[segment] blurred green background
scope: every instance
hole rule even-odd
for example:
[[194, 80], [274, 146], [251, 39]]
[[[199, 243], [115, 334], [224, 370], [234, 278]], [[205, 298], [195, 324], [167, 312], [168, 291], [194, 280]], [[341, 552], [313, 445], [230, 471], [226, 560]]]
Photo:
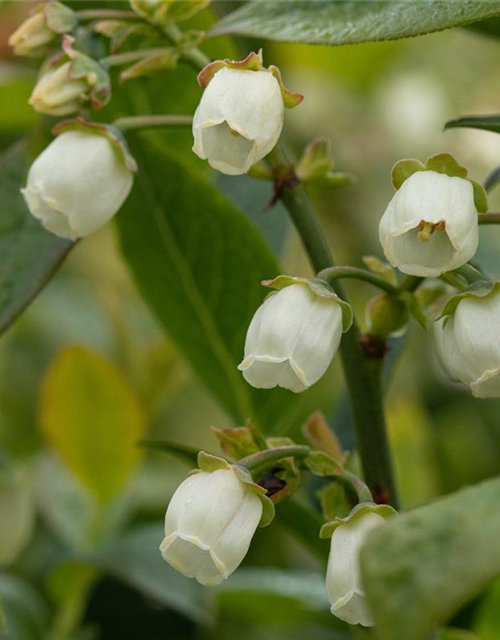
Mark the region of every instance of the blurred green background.
[[[211, 638], [221, 640], [339, 639], [352, 637], [346, 626], [329, 615], [321, 562], [280, 523], [258, 532], [243, 566], [219, 589], [204, 589], [171, 570], [159, 557], [162, 521], [169, 498], [190, 467], [166, 453], [141, 454], [134, 444], [142, 436], [166, 439], [219, 452], [209, 426], [230, 427], [234, 423], [179, 354], [136, 292], [111, 226], [79, 243], [51, 282], [0, 341], [0, 564], [0, 600], [8, 628], [0, 636], [12, 640], [64, 639], [179, 640]], [[496, 40], [468, 27], [404, 41], [335, 47], [242, 42], [246, 49], [264, 46], [265, 60], [281, 67], [288, 86], [305, 94], [303, 105], [286, 114], [285, 136], [289, 147], [299, 153], [311, 139], [323, 134], [332, 140], [337, 169], [357, 174], [357, 184], [338, 191], [321, 190], [313, 193], [338, 264], [362, 265], [361, 255], [382, 255], [378, 240], [378, 222], [391, 196], [390, 169], [397, 160], [407, 157], [425, 158], [440, 151], [451, 151], [479, 182], [500, 163], [500, 138], [495, 134], [471, 130], [442, 131], [445, 122], [461, 115], [499, 112], [500, 48]], [[399, 357], [388, 377], [387, 411], [397, 474], [405, 509], [500, 473], [500, 402], [473, 400], [467, 389], [448, 382], [438, 367], [430, 338], [414, 321], [407, 335], [394, 343], [389, 359]], [[285, 274], [309, 275], [307, 260], [281, 206], [265, 210], [272, 189], [267, 184], [212, 174], [191, 154], [190, 132], [163, 133], [165, 140], [201, 169], [252, 219], [278, 255]], [[6, 39], [29, 12], [30, 2], [0, 3], [0, 152], [39, 126], [40, 117], [26, 104], [36, 77], [36, 63], [13, 58]], [[150, 81], [137, 81], [136, 107], [142, 91], [156, 91], [166, 111], [192, 113], [200, 96], [193, 71], [183, 68]], [[323, 410], [346, 448], [355, 446], [339, 366], [337, 361], [311, 402]], [[472, 629], [482, 640], [498, 640], [500, 633], [500, 589], [499, 585], [460, 612], [454, 626]], [[497, 258], [500, 231], [482, 226], [478, 261], [492, 275], [500, 275]], [[348, 285], [362, 323], [366, 301], [374, 292], [363, 284]], [[86, 437], [78, 441], [78, 425], [55, 432], [53, 425], [71, 421], [78, 407]], [[318, 484], [308, 483], [301, 498], [317, 506]], [[207, 42], [207, 51], [230, 53], [230, 42]], [[82, 470], [79, 457], [84, 449], [93, 461]], [[499, 211], [500, 197], [493, 191], [489, 209]], [[287, 434], [300, 438], [300, 418]], [[103, 428], [110, 428], [110, 440], [101, 442]], [[94, 455], [95, 441], [102, 445], [101, 456]], [[114, 390], [108, 396], [99, 390], [106, 385]]]

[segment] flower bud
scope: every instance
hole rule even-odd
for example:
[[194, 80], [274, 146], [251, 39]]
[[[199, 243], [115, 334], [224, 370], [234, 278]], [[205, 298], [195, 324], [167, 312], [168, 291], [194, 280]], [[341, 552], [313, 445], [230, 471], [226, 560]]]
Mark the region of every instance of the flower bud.
[[247, 333], [244, 359], [238, 367], [247, 381], [256, 388], [270, 388], [278, 386], [297, 392], [304, 391], [321, 378], [330, 364], [338, 348], [343, 330], [350, 327], [350, 311], [332, 290], [310, 283], [306, 280], [280, 277], [276, 280], [289, 280], [288, 286], [277, 292], [270, 294], [254, 315]]
[[382, 293], [369, 300], [366, 310], [368, 329], [369, 333], [380, 338], [385, 338], [392, 335], [397, 335], [404, 331], [409, 319], [409, 314], [407, 304], [401, 299], [397, 297]]
[[71, 78], [71, 62], [68, 61], [56, 68], [47, 70], [39, 79], [30, 97], [29, 102], [37, 112], [49, 115], [60, 116], [71, 114], [79, 110], [82, 106], [82, 102], [85, 98], [88, 87], [87, 83], [84, 78], [75, 79]]
[[475, 254], [478, 244], [478, 215], [474, 201], [473, 185], [468, 180], [458, 177], [453, 177], [433, 171], [417, 171], [405, 180], [390, 202], [380, 222], [379, 237], [387, 259], [395, 267], [408, 274], [425, 277], [436, 277], [448, 271], [455, 269], [464, 264]]
[[56, 235], [73, 240], [91, 233], [103, 226], [119, 209], [129, 193], [133, 183], [132, 166], [128, 164], [118, 144], [111, 141], [105, 134], [87, 130], [68, 130], [60, 134], [36, 159], [29, 170], [26, 187], [22, 191], [28, 207], [33, 216], [41, 221], [44, 227]]
[[165, 522], [165, 537], [160, 547], [163, 558], [177, 570], [187, 577], [195, 578], [198, 582], [206, 586], [217, 585], [230, 576], [241, 563], [247, 552], [252, 538], [263, 514], [262, 501], [249, 485], [242, 481], [234, 471], [228, 468], [216, 470], [210, 473], [202, 471], [188, 477], [177, 489], [168, 507]]
[[500, 397], [500, 343], [498, 339], [498, 328], [500, 324], [500, 290], [496, 284], [489, 294], [481, 297], [474, 295], [462, 294], [453, 312], [434, 323], [434, 336], [438, 358], [443, 368], [451, 379], [462, 382], [470, 387], [474, 396], [479, 398]]
[[384, 523], [387, 518], [394, 516], [396, 512], [387, 505], [376, 505], [368, 503], [362, 503], [352, 510], [350, 514], [345, 520], [337, 518], [334, 522], [328, 523], [322, 528], [321, 537], [331, 537], [331, 544], [326, 577], [326, 587], [331, 606], [331, 613], [342, 620], [350, 624], [360, 624], [366, 627], [374, 625], [373, 617], [369, 609], [361, 579], [360, 564], [360, 552], [370, 532]]
[[46, 64], [30, 98], [29, 102], [37, 112], [56, 116], [67, 115], [78, 111], [86, 101], [90, 101], [93, 108], [98, 109], [106, 105], [109, 101], [111, 93], [111, 88], [109, 76], [103, 66], [91, 58], [73, 48], [74, 39], [67, 34], [63, 40], [63, 53], [53, 58]]
[[76, 18], [73, 11], [59, 2], [51, 2], [38, 6], [30, 17], [22, 23], [19, 27], [9, 38], [9, 44], [13, 49], [16, 56], [39, 57], [47, 53], [49, 45], [61, 34], [70, 31], [76, 23]]
[[258, 54], [252, 53], [243, 61], [220, 60], [209, 64], [203, 69], [198, 78], [199, 84], [206, 89], [194, 116], [193, 127], [194, 143], [193, 150], [201, 159], [207, 159], [212, 167], [228, 175], [235, 175], [247, 173], [251, 166], [267, 155], [275, 146], [280, 136], [283, 125], [285, 107], [291, 108], [299, 104], [303, 96], [290, 92], [284, 87], [279, 70], [274, 65], [267, 69], [263, 66], [261, 50]]

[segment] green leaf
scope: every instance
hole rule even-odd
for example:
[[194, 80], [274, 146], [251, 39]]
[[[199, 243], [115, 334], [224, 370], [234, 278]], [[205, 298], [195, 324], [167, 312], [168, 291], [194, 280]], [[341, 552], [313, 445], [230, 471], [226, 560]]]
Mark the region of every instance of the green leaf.
[[497, 133], [500, 133], [500, 115], [493, 115], [491, 116], [466, 116], [449, 121], [445, 125], [445, 129], [454, 128], [472, 128], [489, 131]]
[[1, 210], [0, 221], [0, 332], [4, 331], [27, 306], [53, 275], [72, 246], [71, 242], [59, 238], [45, 230], [39, 222], [31, 216], [20, 191], [24, 185], [30, 158], [26, 143], [20, 143], [12, 147], [0, 156], [0, 206]]
[[481, 591], [500, 573], [500, 513], [498, 506], [500, 499], [500, 479], [496, 478], [438, 500], [394, 519], [371, 534], [361, 554], [361, 561], [365, 588], [377, 625], [379, 639], [402, 638], [406, 640], [431, 640], [434, 630], [454, 614], [462, 605]]
[[69, 347], [62, 351], [47, 373], [42, 390], [40, 418], [44, 434], [68, 467], [98, 500], [107, 501], [121, 491], [140, 459], [140, 451], [136, 443], [144, 434], [146, 424], [141, 405], [132, 386], [119, 370], [110, 362], [98, 355], [81, 347]]
[[267, 293], [259, 282], [278, 273], [278, 265], [263, 239], [242, 214], [189, 165], [167, 150], [160, 151], [143, 137], [143, 143], [131, 146], [140, 167], [134, 188], [117, 221], [123, 252], [133, 272], [140, 291], [167, 331], [180, 347], [195, 371], [228, 412], [241, 424], [250, 416], [269, 429], [285, 403], [293, 405], [297, 400], [282, 390], [255, 390], [247, 384], [237, 367], [243, 357], [245, 336], [252, 317]]
[[452, 2], [441, 0], [424, 0], [417, 2], [369, 1], [313, 0], [302, 0], [293, 2], [268, 1], [264, 2], [250, 2], [221, 20], [211, 32], [212, 35], [229, 34], [239, 34], [252, 37], [281, 41], [336, 45], [397, 39], [425, 34], [467, 24], [500, 14], [500, 7], [497, 1], [456, 0]]
[[477, 608], [473, 625], [473, 629], [479, 636], [483, 640], [498, 640], [498, 633], [500, 629], [500, 580], [497, 579]]
[[329, 455], [321, 451], [312, 451], [304, 460], [305, 465], [310, 471], [316, 475], [325, 477], [339, 475], [343, 470], [343, 465]]
[[424, 166], [418, 159], [404, 159], [397, 162], [394, 166], [391, 173], [392, 183], [395, 189], [399, 189], [406, 179], [407, 179], [416, 172], [425, 170]]
[[16, 577], [6, 574], [0, 574], [0, 600], [2, 604], [4, 624], [8, 633], [4, 637], [10, 640], [40, 640], [46, 633], [50, 615], [48, 606], [39, 594], [26, 582]]
[[160, 604], [174, 610], [199, 623], [207, 623], [210, 617], [204, 596], [205, 591], [195, 580], [186, 578], [173, 569], [161, 556], [159, 546], [164, 536], [164, 524], [148, 524], [134, 529], [99, 552], [95, 560], [100, 567], [109, 573], [121, 579], [148, 597], [153, 599]]
[[427, 158], [425, 166], [425, 170], [429, 171], [433, 171], [447, 175], [451, 177], [455, 177], [466, 178], [468, 173], [466, 169], [460, 165], [452, 155], [448, 153], [440, 153]]

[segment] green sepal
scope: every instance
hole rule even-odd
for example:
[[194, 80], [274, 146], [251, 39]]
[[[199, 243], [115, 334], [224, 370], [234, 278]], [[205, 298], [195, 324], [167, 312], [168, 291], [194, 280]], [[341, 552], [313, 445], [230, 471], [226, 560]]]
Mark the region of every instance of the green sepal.
[[240, 61], [227, 59], [223, 59], [214, 61], [205, 66], [198, 75], [198, 83], [202, 88], [206, 88], [217, 72], [223, 68], [227, 68], [254, 71], [269, 71], [276, 79], [280, 87], [284, 105], [287, 108], [292, 108], [300, 104], [304, 97], [302, 94], [292, 92], [286, 88], [283, 82], [280, 70], [274, 64], [268, 68], [264, 67], [262, 49], [257, 52], [250, 52], [245, 59]]
[[66, 131], [73, 130], [77, 130], [88, 131], [105, 136], [115, 147], [121, 156], [128, 170], [135, 173], [138, 169], [137, 163], [131, 154], [126, 140], [119, 128], [111, 124], [107, 124], [87, 121], [83, 117], [79, 116], [77, 118], [60, 121], [52, 130], [53, 135], [58, 135]]
[[[75, 41], [73, 37], [66, 35], [63, 40], [62, 46], [64, 53], [71, 62], [69, 76], [72, 79], [83, 79], [87, 82], [88, 88], [88, 97], [93, 108], [98, 109], [102, 108], [110, 101], [111, 95], [111, 84], [108, 72], [103, 66], [88, 56], [73, 49], [73, 45]], [[57, 62], [65, 62], [60, 57]]]
[[471, 179], [468, 179], [471, 184], [472, 184], [475, 207], [479, 214], [486, 214], [488, 211], [488, 200], [487, 193], [484, 187], [479, 183]]
[[340, 474], [345, 470], [342, 464], [326, 453], [321, 451], [313, 451], [304, 459], [304, 463], [309, 470], [314, 474], [323, 477], [335, 476]]
[[245, 427], [240, 427], [225, 429], [220, 429], [215, 427], [211, 427], [218, 440], [223, 453], [235, 461], [258, 452], [262, 449], [255, 439], [253, 434], [247, 426]]
[[266, 527], [271, 523], [275, 515], [275, 508], [273, 503], [266, 494], [267, 490], [254, 482], [251, 475], [247, 469], [236, 464], [237, 465], [230, 465], [230, 469], [233, 471], [240, 481], [244, 483], [250, 490], [258, 496], [261, 501], [263, 509], [260, 521], [259, 522], [259, 527]]
[[389, 505], [376, 505], [378, 504], [364, 502], [355, 506], [347, 517], [342, 518], [336, 517], [331, 521], [323, 525], [320, 531], [320, 538], [325, 539], [331, 538], [333, 533], [340, 525], [349, 523], [367, 513], [375, 513], [387, 519], [398, 515], [397, 511]]
[[447, 153], [440, 153], [429, 157], [426, 161], [425, 168], [426, 171], [432, 171], [450, 176], [451, 177], [459, 177], [463, 179], [467, 177], [468, 172], [466, 168], [461, 166], [451, 154]]
[[262, 49], [257, 52], [259, 53], [252, 52], [244, 59], [240, 61], [227, 59], [217, 60], [210, 63], [203, 68], [198, 75], [197, 79], [199, 84], [202, 88], [206, 88], [217, 72], [223, 68], [228, 68], [255, 71], [260, 71], [264, 70], [263, 62]]
[[198, 454], [197, 461], [199, 469], [204, 472], [210, 473], [219, 470], [231, 470], [233, 466], [223, 458], [214, 455], [203, 451], [200, 451]]
[[291, 285], [301, 284], [307, 286], [316, 295], [323, 298], [329, 299], [341, 305], [342, 315], [343, 333], [349, 330], [353, 321], [353, 313], [350, 305], [339, 297], [327, 282], [317, 278], [310, 279], [292, 276], [280, 275], [273, 279], [262, 281], [263, 286], [275, 289], [279, 291]]
[[267, 70], [271, 72], [278, 82], [282, 95], [285, 108], [293, 108], [297, 106], [301, 103], [304, 98], [304, 95], [297, 92], [293, 92], [285, 87], [283, 80], [280, 69], [274, 65], [271, 65]]
[[262, 528], [268, 526], [273, 520], [275, 516], [275, 507], [273, 503], [270, 498], [265, 495], [259, 495], [263, 508], [262, 515], [259, 523], [259, 527]]
[[151, 76], [159, 72], [175, 69], [177, 65], [180, 55], [179, 51], [174, 48], [167, 48], [160, 52], [152, 54], [144, 58], [122, 71], [120, 75], [120, 80], [125, 81], [145, 76]]
[[440, 315], [436, 316], [436, 320], [442, 319], [443, 317], [450, 316], [454, 314], [459, 304], [463, 299], [471, 297], [482, 298], [489, 296], [500, 291], [500, 282], [495, 282], [483, 280], [478, 280], [471, 284], [466, 291], [460, 293], [455, 295], [449, 299]]
[[363, 255], [362, 260], [369, 270], [376, 274], [380, 276], [389, 283], [397, 287], [398, 282], [397, 277], [396, 270], [388, 263], [375, 256], [369, 255], [364, 257]]
[[331, 149], [331, 141], [324, 137], [320, 137], [311, 141], [306, 147], [295, 168], [295, 174], [302, 183], [335, 187], [342, 187], [353, 183], [357, 179], [353, 175], [343, 172], [333, 172], [334, 162]]
[[44, 13], [47, 26], [52, 31], [59, 34], [67, 33], [73, 30], [77, 23], [77, 18], [74, 11], [60, 2], [50, 2], [41, 5], [35, 9]]
[[402, 159], [395, 164], [392, 169], [391, 176], [393, 186], [397, 190], [401, 187], [405, 180], [418, 171], [424, 171], [425, 169], [424, 165], [417, 159]]

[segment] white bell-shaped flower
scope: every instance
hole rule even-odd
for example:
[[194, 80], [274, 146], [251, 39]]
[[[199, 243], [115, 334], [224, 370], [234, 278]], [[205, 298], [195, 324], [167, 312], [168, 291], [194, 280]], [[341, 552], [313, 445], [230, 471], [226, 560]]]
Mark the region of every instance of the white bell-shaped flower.
[[302, 392], [318, 381], [326, 371], [338, 349], [343, 329], [343, 309], [337, 296], [323, 297], [315, 293], [305, 282], [290, 285], [269, 295], [254, 315], [247, 333], [245, 346], [244, 359], [239, 367], [247, 381], [256, 388], [270, 388], [278, 386], [297, 392]]
[[30, 97], [29, 102], [37, 112], [49, 115], [60, 116], [72, 114], [80, 109], [88, 91], [88, 82], [82, 78], [75, 79], [70, 77], [71, 62], [67, 62], [54, 69], [47, 70], [39, 79]]
[[337, 617], [352, 625], [359, 624], [367, 627], [375, 625], [367, 603], [361, 579], [359, 556], [361, 549], [369, 533], [385, 522], [385, 518], [377, 513], [368, 511], [360, 514], [338, 525], [333, 532], [331, 538], [331, 545], [326, 578], [326, 586], [331, 606], [331, 613]]
[[44, 227], [56, 235], [74, 240], [92, 233], [104, 225], [119, 209], [128, 195], [133, 184], [133, 175], [117, 147], [105, 135], [83, 130], [70, 130], [62, 133], [42, 152], [30, 167], [26, 186], [22, 192], [30, 211], [34, 217], [40, 220]]
[[194, 578], [200, 583], [207, 586], [217, 585], [230, 576], [242, 561], [248, 550], [251, 540], [262, 517], [263, 507], [260, 497], [230, 469], [219, 469], [210, 473], [202, 471], [188, 477], [177, 489], [168, 507], [165, 522], [165, 537], [160, 547], [163, 558], [177, 570], [187, 577]]
[[434, 324], [435, 345], [438, 357], [444, 369], [451, 379], [462, 382], [470, 387], [474, 396], [479, 398], [500, 397], [500, 292], [496, 286], [492, 293], [484, 297], [468, 296], [460, 300], [453, 314], [446, 316]]
[[247, 173], [251, 166], [267, 155], [275, 146], [281, 133], [284, 117], [284, 102], [279, 82], [271, 72], [266, 70], [256, 71], [223, 67], [217, 71], [207, 86], [194, 116], [193, 127], [194, 143], [193, 150], [200, 158], [207, 159], [212, 167], [228, 175], [235, 175]]
[[386, 257], [391, 264], [407, 274], [425, 277], [436, 277], [444, 273], [457, 268], [472, 258], [478, 247], [478, 214], [475, 206], [472, 183], [460, 177], [453, 177], [433, 171], [418, 171], [405, 180], [390, 202], [380, 222], [379, 237]]

